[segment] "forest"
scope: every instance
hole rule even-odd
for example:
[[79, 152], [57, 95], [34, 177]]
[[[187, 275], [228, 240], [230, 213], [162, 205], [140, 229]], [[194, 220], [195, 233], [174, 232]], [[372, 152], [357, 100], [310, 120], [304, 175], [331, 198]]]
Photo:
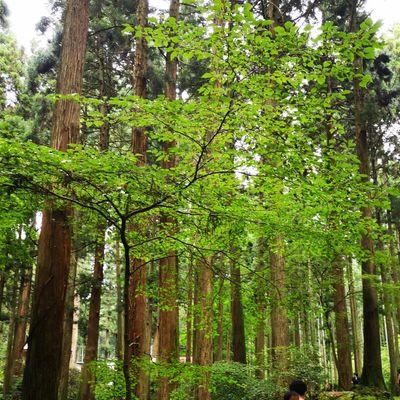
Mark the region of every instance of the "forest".
[[48, 40], [29, 54], [20, 47], [10, 29], [7, 0], [0, 0], [0, 399], [6, 400], [279, 400], [294, 378], [307, 383], [306, 399], [374, 400], [400, 397], [399, 329], [400, 324], [400, 25], [381, 38], [378, 23], [370, 19], [363, 0], [171, 0], [158, 8], [149, 6], [148, 0], [50, 0], [49, 15], [43, 16], [35, 28]]

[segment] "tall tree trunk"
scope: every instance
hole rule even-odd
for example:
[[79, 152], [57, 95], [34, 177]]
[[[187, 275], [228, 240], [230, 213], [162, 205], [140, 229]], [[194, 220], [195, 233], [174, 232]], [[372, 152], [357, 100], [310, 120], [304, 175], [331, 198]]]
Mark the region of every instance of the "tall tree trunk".
[[[388, 350], [389, 350], [390, 379], [390, 385], [391, 393], [397, 395], [399, 392], [399, 386], [397, 380], [398, 349], [397, 349], [395, 337], [397, 333], [393, 312], [393, 299], [391, 295], [387, 292], [388, 289], [383, 288], [383, 299], [385, 310], [386, 329]], [[382, 263], [380, 266], [381, 272], [382, 283], [385, 285], [391, 283], [387, 269], [387, 266]]]
[[100, 320], [101, 298], [102, 285], [104, 277], [103, 269], [104, 267], [105, 243], [105, 226], [97, 226], [98, 235], [95, 253], [94, 266], [89, 309], [89, 313], [86, 344], [85, 351], [84, 364], [82, 370], [82, 381], [80, 391], [80, 400], [94, 400], [94, 392], [91, 384], [93, 381], [93, 376], [90, 372], [90, 363], [96, 360], [98, 352], [99, 332]]
[[196, 363], [199, 358], [198, 343], [198, 328], [197, 328], [200, 324], [200, 316], [198, 311], [199, 303], [199, 273], [198, 268], [195, 268], [193, 272], [193, 302], [192, 313], [193, 317], [192, 328], [193, 335], [192, 354], [192, 363]]
[[129, 278], [128, 323], [129, 330], [128, 333], [128, 344], [124, 344], [129, 357], [129, 360], [133, 362], [132, 371], [137, 380], [134, 386], [134, 392], [138, 399], [143, 400], [147, 399], [149, 394], [149, 377], [145, 369], [141, 364], [149, 361], [150, 349], [150, 311], [147, 293], [147, 266], [142, 260], [132, 257], [130, 262], [131, 268], [131, 273]]
[[[374, 244], [373, 244], [371, 228], [366, 228], [361, 237], [361, 247], [365, 253], [364, 259], [361, 261], [362, 271], [363, 315], [364, 352], [363, 367], [361, 379], [361, 385], [379, 388], [385, 388], [382, 370], [378, 302], [378, 296], [376, 286], [373, 277], [376, 273], [374, 261]], [[356, 151], [359, 162], [359, 171], [363, 177], [363, 181], [367, 184], [370, 178], [368, 138], [367, 133], [365, 117], [364, 96], [364, 90], [360, 85], [360, 80], [357, 76], [353, 81], [354, 89], [354, 117], [355, 131]], [[358, 29], [357, 18], [357, 8], [360, 3], [356, 0], [351, 0], [350, 24], [352, 33]], [[367, 224], [372, 220], [372, 207], [368, 204], [361, 208], [361, 216], [363, 221]], [[355, 56], [354, 67], [358, 73], [363, 73], [363, 61], [359, 56]]]
[[355, 292], [354, 280], [352, 266], [352, 260], [350, 259], [347, 264], [347, 268], [348, 294], [350, 305], [352, 333], [353, 344], [354, 364], [355, 371], [359, 374], [362, 369], [362, 352], [361, 348], [362, 346], [361, 341], [360, 328]]
[[[126, 264], [124, 297], [125, 309], [124, 373], [127, 391], [125, 400], [131, 400], [133, 391], [135, 396], [142, 400], [147, 400], [149, 392], [149, 378], [144, 369], [140, 364], [149, 360], [150, 350], [150, 310], [147, 295], [147, 266], [145, 262], [134, 255], [129, 255], [129, 245], [125, 238], [123, 242], [125, 251]], [[136, 14], [137, 26], [139, 34], [136, 38], [133, 78], [133, 87], [134, 95], [143, 98], [147, 97], [148, 62], [149, 54], [144, 32], [148, 24], [148, 0], [138, 0]], [[133, 154], [139, 155], [138, 165], [146, 166], [147, 162], [147, 151], [148, 139], [144, 129], [136, 127], [132, 130], [131, 150]], [[129, 229], [133, 231], [139, 231], [144, 235], [146, 227], [131, 223]], [[130, 373], [137, 379], [135, 384], [131, 383]]]
[[334, 375], [338, 374], [337, 373], [337, 367], [339, 363], [338, 361], [336, 347], [335, 337], [331, 321], [331, 313], [328, 309], [324, 312], [324, 316], [326, 328], [330, 345], [330, 350], [332, 355]]
[[[37, 270], [27, 357], [22, 388], [22, 400], [57, 400], [60, 379], [62, 372], [62, 350], [65, 301], [69, 272], [71, 252], [71, 228], [69, 218], [73, 215], [69, 205], [57, 208], [50, 201], [43, 213], [42, 226], [39, 242]], [[66, 7], [60, 63], [57, 79], [56, 92], [62, 94], [80, 93], [81, 89], [88, 27], [89, 0], [68, 0]], [[55, 105], [51, 144], [55, 149], [66, 151], [70, 143], [79, 143], [79, 103], [63, 99], [57, 101]]]
[[17, 377], [21, 377], [23, 370], [23, 351], [25, 344], [27, 321], [29, 311], [31, 287], [32, 271], [32, 265], [23, 265], [19, 295], [17, 312], [16, 313], [15, 327], [12, 362], [12, 366], [10, 371], [11, 379], [11, 386]]
[[339, 256], [336, 256], [332, 263], [333, 275], [334, 282], [333, 285], [333, 295], [335, 319], [335, 326], [337, 349], [337, 363], [336, 367], [338, 372], [338, 381], [339, 389], [350, 390], [352, 386], [352, 371], [350, 347], [350, 342], [348, 320], [347, 315], [346, 296], [344, 283], [343, 264], [343, 257]]
[[[361, 385], [380, 388], [385, 388], [382, 370], [379, 321], [378, 304], [378, 297], [375, 283], [372, 278], [376, 273], [374, 262], [374, 246], [369, 228], [361, 237], [361, 246], [367, 256], [361, 262], [362, 268], [363, 316], [364, 352], [363, 368], [361, 379]], [[367, 132], [363, 114], [364, 110], [364, 95], [358, 77], [354, 81], [355, 123], [356, 145], [357, 155], [360, 163], [359, 168], [360, 172], [363, 176], [363, 180], [367, 183], [370, 175], [369, 170], [369, 156]], [[367, 223], [372, 219], [372, 210], [370, 205], [366, 205], [361, 208], [362, 219]], [[362, 73], [362, 60], [357, 56], [355, 66]]]
[[[391, 276], [392, 282], [396, 285], [398, 285], [400, 281], [399, 274], [399, 264], [397, 256], [396, 258], [395, 241], [396, 239], [392, 228], [391, 213], [387, 213], [388, 227], [388, 233], [391, 238], [389, 245], [390, 268], [391, 272]], [[400, 319], [400, 295], [397, 291], [393, 294], [395, 306], [392, 309], [393, 328], [395, 344], [395, 350], [397, 354], [397, 357], [399, 357], [399, 345], [398, 338]], [[400, 391], [400, 387], [398, 384], [396, 387], [396, 391]]]
[[76, 249], [76, 246], [71, 255], [70, 269], [69, 271], [68, 282], [65, 301], [65, 308], [63, 334], [62, 366], [59, 387], [59, 400], [66, 400], [68, 396], [68, 390], [69, 368], [72, 346], [72, 338], [73, 322], [74, 310], [75, 288], [75, 282], [76, 278], [78, 261]]
[[115, 249], [116, 271], [116, 279], [117, 301], [116, 311], [117, 313], [117, 332], [116, 355], [119, 360], [123, 360], [124, 348], [124, 309], [122, 300], [123, 300], [121, 283], [122, 281], [121, 266], [120, 243], [118, 239], [115, 244]]
[[[287, 312], [285, 303], [286, 295], [285, 270], [284, 247], [284, 241], [283, 236], [278, 234], [273, 239], [269, 251], [270, 276], [271, 280], [271, 322], [272, 366], [277, 369], [285, 371], [287, 368], [287, 349], [289, 345], [289, 330]], [[272, 37], [275, 37], [275, 27], [282, 23], [282, 15], [280, 9], [280, 0], [272, 0], [268, 2], [268, 18], [273, 22], [269, 27]], [[273, 100], [268, 99], [268, 103], [275, 108], [276, 104]]]
[[[168, 255], [160, 260], [159, 281], [159, 298], [160, 300], [158, 318], [158, 329], [159, 339], [158, 360], [162, 363], [177, 363], [179, 356], [179, 339], [178, 334], [179, 320], [177, 296], [178, 292], [178, 267], [177, 256], [175, 250], [169, 250]], [[173, 59], [168, 51], [166, 58], [166, 79], [165, 92], [166, 98], [170, 101], [174, 101], [176, 97], [177, 63], [177, 58]], [[177, 163], [176, 157], [172, 154], [170, 154], [170, 150], [176, 146], [176, 141], [164, 142], [162, 145], [163, 150], [168, 157], [161, 162], [161, 167], [168, 170], [175, 167]], [[173, 385], [167, 377], [161, 377], [157, 396], [158, 400], [169, 400]], [[163, 214], [160, 219], [161, 224], [165, 225], [167, 229], [174, 231], [177, 225], [175, 219], [167, 215]], [[179, 0], [170, 0], [169, 17], [178, 20], [180, 3]]]
[[270, 262], [271, 284], [271, 324], [272, 346], [272, 360], [274, 368], [283, 371], [287, 370], [287, 349], [289, 345], [288, 320], [286, 307], [285, 303], [286, 299], [286, 289], [283, 252], [284, 250], [283, 237], [277, 237], [275, 243], [274, 242], [275, 247], [270, 249]]
[[[397, 342], [394, 337], [397, 336], [397, 327], [395, 321], [394, 309], [395, 309], [395, 297], [390, 293], [390, 289], [386, 288], [385, 285], [394, 283], [391, 281], [390, 266], [383, 262], [382, 263], [377, 264], [380, 271], [383, 288], [383, 297], [386, 334], [387, 338], [387, 345], [389, 352], [390, 380], [390, 387], [391, 393], [395, 395], [399, 393], [400, 389], [398, 383], [397, 373], [398, 353]], [[382, 254], [386, 251], [382, 239], [378, 239], [377, 248]], [[378, 178], [374, 160], [373, 160], [372, 164], [373, 168], [373, 174], [374, 183], [378, 185]], [[376, 219], [379, 226], [382, 226], [381, 210], [376, 210]]]
[[16, 277], [14, 274], [14, 281], [11, 288], [11, 293], [9, 309], [9, 325], [8, 330], [7, 345], [6, 360], [4, 372], [3, 391], [4, 397], [9, 394], [12, 387], [12, 382], [14, 366], [14, 343], [15, 331], [17, 315], [17, 300], [18, 278], [19, 273]]
[[[92, 387], [92, 383], [94, 378], [90, 371], [90, 364], [97, 359], [98, 351], [102, 286], [104, 277], [105, 238], [107, 226], [104, 224], [98, 224], [97, 229], [97, 233], [93, 274], [91, 293], [89, 309], [89, 314], [87, 334], [84, 363], [82, 370], [82, 378], [80, 392], [80, 396], [81, 400], [94, 400], [94, 392]], [[108, 98], [111, 96], [110, 90], [111, 88], [111, 83], [106, 81], [106, 76], [110, 76], [112, 67], [111, 62], [108, 57], [102, 55], [99, 60], [100, 64], [100, 96]], [[107, 121], [107, 116], [109, 112], [109, 105], [104, 101], [100, 106], [100, 112], [105, 122], [100, 128], [99, 137], [99, 150], [103, 152], [107, 151], [109, 146], [109, 137], [110, 125]]]
[[241, 294], [241, 279], [240, 268], [233, 259], [231, 262], [231, 307], [232, 329], [232, 339], [233, 361], [245, 364], [246, 359], [245, 334], [243, 308]]
[[[134, 66], [133, 83], [133, 87], [134, 95], [143, 98], [147, 97], [148, 60], [148, 48], [144, 34], [144, 30], [148, 24], [148, 0], [138, 0], [136, 16], [138, 32], [140, 32], [140, 36], [136, 38]], [[144, 129], [135, 127], [132, 132], [132, 138], [131, 149], [134, 154], [140, 155], [140, 159], [139, 164], [144, 166], [147, 162], [147, 149], [148, 139]]]
[[[157, 361], [168, 364], [177, 362], [179, 357], [178, 348], [178, 316], [177, 293], [177, 277], [178, 269], [176, 256], [172, 251], [168, 258], [163, 258], [160, 262], [159, 289], [160, 293], [159, 298], [159, 313], [158, 317], [159, 329], [159, 348]], [[162, 377], [159, 382], [158, 400], [168, 400], [173, 386], [167, 377]]]
[[212, 360], [212, 310], [213, 306], [212, 289], [213, 274], [212, 269], [213, 258], [211, 256], [206, 259], [200, 261], [198, 267], [198, 279], [197, 283], [198, 289], [198, 303], [195, 305], [198, 316], [198, 320], [194, 328], [196, 332], [196, 341], [195, 350], [196, 348], [194, 363], [205, 368], [202, 372], [202, 378], [201, 382], [196, 389], [195, 396], [195, 400], [211, 400], [211, 393], [209, 389], [210, 381], [210, 373], [207, 368], [211, 366]]
[[188, 278], [187, 280], [188, 284], [187, 306], [186, 325], [186, 362], [192, 362], [192, 351], [193, 317], [193, 259], [192, 254], [189, 261]]

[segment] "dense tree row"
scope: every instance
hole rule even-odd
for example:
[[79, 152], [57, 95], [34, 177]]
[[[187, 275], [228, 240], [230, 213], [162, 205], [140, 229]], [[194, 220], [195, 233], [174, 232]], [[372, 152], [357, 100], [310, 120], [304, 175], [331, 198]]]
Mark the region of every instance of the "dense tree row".
[[381, 44], [376, 37], [377, 26], [364, 15], [360, 1], [284, 1], [187, 3], [171, 0], [168, 11], [160, 12], [149, 8], [148, 0], [128, 1], [69, 0], [52, 2], [52, 15], [41, 20], [37, 29], [55, 33], [47, 48], [26, 59], [7, 28], [7, 6], [0, 0], [0, 197], [0, 331], [4, 397], [28, 400], [101, 399], [272, 399], [280, 396], [291, 378], [305, 379], [312, 395], [332, 385], [341, 390], [351, 390], [353, 371], [360, 373], [362, 387], [398, 393], [398, 325], [400, 321], [400, 205], [397, 134], [399, 53], [397, 36]]

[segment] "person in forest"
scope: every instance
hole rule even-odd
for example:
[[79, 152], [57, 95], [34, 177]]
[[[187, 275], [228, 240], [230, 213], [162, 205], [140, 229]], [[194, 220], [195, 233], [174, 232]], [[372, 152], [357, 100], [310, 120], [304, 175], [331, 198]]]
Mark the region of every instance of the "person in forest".
[[304, 400], [305, 398], [305, 394], [307, 391], [307, 387], [306, 383], [301, 380], [295, 380], [290, 384], [289, 389], [291, 391], [296, 392], [299, 396], [299, 400]]
[[355, 372], [352, 378], [352, 382], [353, 386], [354, 387], [360, 383], [360, 379], [357, 372]]
[[284, 396], [283, 399], [286, 400], [300, 400], [300, 396], [297, 392], [293, 391], [287, 391]]

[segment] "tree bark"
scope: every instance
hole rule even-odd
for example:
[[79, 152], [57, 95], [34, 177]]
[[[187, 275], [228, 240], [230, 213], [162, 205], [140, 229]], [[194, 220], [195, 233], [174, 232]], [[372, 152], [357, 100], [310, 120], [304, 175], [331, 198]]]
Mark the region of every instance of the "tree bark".
[[192, 362], [192, 345], [193, 323], [193, 257], [191, 256], [189, 261], [188, 278], [187, 280], [188, 284], [187, 306], [186, 325], [186, 362]]
[[[364, 258], [361, 262], [362, 272], [363, 316], [364, 353], [361, 381], [361, 385], [384, 389], [385, 385], [382, 370], [378, 301], [378, 296], [375, 282], [373, 278], [376, 274], [376, 268], [374, 262], [374, 246], [371, 234], [371, 227], [366, 227], [361, 237], [361, 247], [365, 254]], [[362, 176], [363, 181], [367, 184], [370, 178], [368, 138], [365, 117], [364, 90], [360, 85], [360, 79], [356, 76], [353, 82], [354, 104], [354, 118], [356, 151], [359, 162], [359, 171]], [[350, 27], [352, 32], [356, 32], [358, 28], [357, 19], [357, 8], [360, 3], [356, 0], [350, 0], [351, 9], [350, 14]], [[361, 207], [361, 219], [368, 225], [372, 218], [372, 206], [368, 204]], [[359, 73], [363, 73], [363, 61], [359, 56], [355, 56], [354, 65], [355, 70]]]
[[212, 267], [213, 259], [211, 256], [206, 259], [199, 262], [198, 269], [198, 279], [197, 283], [198, 289], [198, 303], [195, 305], [198, 316], [198, 320], [194, 328], [196, 332], [196, 344], [195, 348], [196, 350], [194, 362], [197, 365], [203, 367], [201, 382], [195, 390], [195, 400], [211, 400], [211, 393], [209, 388], [210, 382], [210, 371], [207, 369], [211, 366], [212, 360], [212, 310], [213, 306], [212, 291], [212, 284], [213, 276]]
[[98, 242], [95, 249], [95, 254], [93, 276], [89, 309], [87, 336], [85, 351], [84, 364], [82, 370], [82, 381], [80, 391], [80, 400], [94, 400], [94, 392], [91, 385], [94, 377], [90, 372], [90, 363], [97, 359], [98, 351], [99, 332], [100, 320], [101, 298], [102, 285], [104, 277], [103, 267], [104, 269], [105, 241], [105, 226], [98, 226], [97, 230], [98, 232]]
[[12, 387], [12, 382], [14, 367], [14, 341], [16, 324], [17, 316], [17, 300], [18, 278], [19, 273], [16, 277], [14, 274], [14, 281], [11, 288], [11, 295], [9, 309], [10, 316], [9, 317], [9, 325], [8, 330], [7, 345], [6, 360], [4, 372], [3, 391], [4, 397], [9, 394]]
[[78, 262], [76, 250], [74, 248], [71, 258], [65, 302], [64, 327], [63, 326], [62, 363], [61, 374], [59, 386], [59, 400], [66, 400], [68, 396], [68, 390], [69, 368], [72, 346], [72, 334], [74, 310], [75, 286]]
[[274, 368], [283, 371], [287, 370], [287, 349], [289, 345], [288, 320], [286, 307], [285, 303], [286, 299], [286, 289], [283, 250], [283, 238], [279, 236], [276, 239], [274, 244], [276, 248], [271, 248], [269, 252], [270, 260], [271, 286], [271, 324], [272, 346], [272, 360]]
[[[125, 308], [124, 363], [124, 373], [126, 384], [126, 400], [131, 400], [132, 393], [141, 400], [147, 400], [149, 393], [149, 378], [141, 364], [148, 361], [150, 354], [150, 310], [147, 295], [147, 267], [145, 262], [134, 255], [130, 255], [130, 249], [125, 237], [123, 241], [126, 263], [124, 297]], [[136, 15], [137, 27], [139, 35], [136, 39], [133, 78], [133, 87], [134, 95], [143, 98], [147, 98], [148, 61], [149, 57], [148, 48], [144, 34], [144, 30], [148, 24], [148, 15], [149, 11], [148, 0], [138, 0]], [[147, 162], [147, 154], [148, 138], [143, 127], [134, 127], [132, 131], [131, 150], [133, 154], [139, 156], [138, 165], [146, 166]], [[130, 223], [129, 230], [144, 233], [145, 227]], [[134, 375], [137, 381], [131, 382], [130, 373]]]
[[[90, 371], [90, 363], [97, 360], [100, 322], [101, 298], [104, 275], [105, 238], [107, 227], [105, 224], [98, 224], [97, 229], [97, 233], [92, 285], [89, 309], [89, 314], [84, 363], [82, 370], [82, 378], [80, 392], [80, 396], [81, 400], [94, 400], [94, 392], [91, 383], [94, 378]], [[99, 60], [100, 64], [100, 96], [107, 98], [111, 96], [111, 83], [107, 82], [105, 77], [110, 75], [112, 67], [111, 62], [107, 57], [102, 55]], [[100, 112], [103, 117], [104, 122], [99, 131], [99, 149], [102, 153], [108, 150], [109, 144], [110, 125], [107, 121], [107, 116], [109, 112], [109, 107], [107, 103], [103, 102], [100, 106]]]
[[346, 296], [344, 283], [343, 264], [343, 257], [339, 256], [336, 256], [332, 263], [333, 275], [334, 282], [333, 285], [333, 295], [335, 319], [335, 326], [337, 349], [337, 363], [336, 367], [338, 372], [338, 381], [339, 389], [346, 390], [350, 390], [352, 386], [352, 369], [350, 347], [350, 342], [348, 320], [347, 315]]
[[[178, 362], [179, 353], [178, 352], [178, 316], [177, 293], [177, 276], [178, 272], [176, 255], [172, 251], [168, 258], [163, 258], [160, 262], [159, 289], [159, 314], [158, 318], [159, 328], [159, 344], [158, 361], [162, 363], [169, 364]], [[158, 396], [158, 400], [168, 400], [171, 392], [174, 386], [167, 377], [162, 377], [159, 382]]]
[[129, 281], [128, 320], [129, 331], [128, 334], [128, 344], [125, 345], [128, 352], [129, 360], [133, 363], [132, 367], [132, 371], [137, 378], [134, 388], [135, 395], [141, 400], [147, 399], [149, 394], [149, 377], [141, 364], [149, 361], [150, 351], [150, 311], [147, 293], [147, 265], [141, 260], [133, 257], [130, 262], [131, 266], [131, 272]]
[[353, 343], [354, 365], [355, 370], [359, 375], [362, 368], [362, 349], [361, 351], [362, 346], [361, 342], [360, 327], [355, 293], [354, 280], [352, 266], [352, 260], [350, 259], [347, 264], [347, 276], [348, 286], [351, 316], [352, 335]]
[[120, 243], [118, 239], [115, 244], [116, 271], [116, 280], [117, 300], [117, 304], [116, 308], [117, 314], [117, 336], [116, 351], [116, 355], [119, 360], [123, 360], [124, 348], [124, 320], [123, 309], [124, 309], [122, 301], [123, 298], [122, 293], [121, 280], [122, 282], [121, 266]]
[[[26, 365], [22, 388], [22, 400], [57, 400], [60, 379], [62, 372], [62, 350], [65, 301], [70, 263], [71, 251], [71, 228], [69, 218], [73, 215], [69, 204], [57, 209], [50, 201], [43, 213], [42, 226], [39, 242], [37, 271]], [[66, 7], [60, 63], [57, 79], [56, 91], [63, 95], [81, 92], [88, 26], [89, 0], [69, 0]], [[63, 99], [57, 101], [55, 106], [51, 142], [52, 147], [58, 150], [66, 151], [70, 143], [79, 143], [79, 113], [80, 107], [78, 103]]]
[[[148, 47], [143, 33], [141, 37], [136, 38], [134, 68], [133, 81], [133, 90], [135, 95], [142, 98], [147, 98], [148, 62]], [[144, 129], [135, 127], [132, 132], [132, 137], [131, 148], [133, 153], [140, 156], [139, 164], [144, 165], [147, 163], [147, 151], [148, 139]], [[136, 16], [138, 29], [142, 32], [148, 26], [148, 0], [138, 0]]]
[[[397, 395], [400, 390], [398, 383], [397, 371], [398, 357], [398, 350], [395, 338], [397, 335], [397, 327], [395, 321], [394, 305], [396, 304], [394, 296], [391, 294], [389, 289], [385, 287], [385, 284], [393, 283], [391, 280], [390, 268], [391, 266], [381, 262], [377, 265], [380, 271], [383, 288], [383, 292], [382, 294], [383, 298], [385, 323], [387, 341], [387, 345], [389, 352], [390, 380], [390, 389], [392, 394]], [[377, 171], [375, 167], [375, 159], [372, 163], [374, 184], [378, 185], [378, 178]], [[377, 244], [377, 249], [383, 254], [385, 251], [384, 242], [379, 237]], [[376, 218], [378, 225], [382, 227], [382, 221], [381, 212], [378, 208], [376, 211]]]
[[[383, 298], [385, 311], [387, 342], [389, 353], [390, 377], [390, 385], [391, 393], [397, 395], [399, 392], [399, 386], [397, 381], [397, 377], [398, 351], [395, 338], [397, 334], [397, 331], [394, 318], [392, 304], [394, 303], [391, 295], [387, 291], [384, 287], [383, 292]], [[381, 272], [382, 284], [391, 283], [387, 269], [386, 265], [382, 264], [380, 266]]]
[[[374, 257], [374, 247], [370, 229], [361, 235], [361, 248], [366, 252], [366, 259], [361, 261], [362, 269], [363, 316], [364, 352], [363, 368], [361, 379], [361, 385], [380, 388], [385, 388], [382, 370], [379, 321], [378, 304], [378, 297], [375, 283], [372, 278], [376, 273], [373, 257]], [[354, 81], [355, 120], [356, 148], [358, 158], [360, 163], [359, 168], [360, 172], [363, 176], [363, 180], [367, 183], [369, 179], [369, 157], [367, 132], [363, 116], [364, 104], [362, 88], [360, 86], [358, 77]], [[362, 220], [368, 223], [372, 218], [372, 210], [370, 205], [361, 207]], [[356, 67], [362, 72], [362, 62], [357, 56], [356, 63]]]
[[[178, 362], [179, 356], [179, 338], [178, 334], [179, 324], [179, 318], [177, 297], [178, 289], [178, 259], [174, 249], [168, 251], [168, 255], [160, 260], [159, 277], [159, 302], [158, 325], [159, 343], [158, 360], [162, 363], [168, 364]], [[166, 58], [166, 79], [165, 92], [166, 98], [170, 101], [174, 101], [176, 97], [177, 63], [177, 58], [173, 59], [168, 51]], [[176, 146], [176, 141], [162, 143], [162, 148], [168, 157], [161, 162], [161, 167], [167, 170], [175, 167], [177, 162], [176, 157], [172, 154], [170, 154], [170, 150]], [[161, 377], [159, 381], [159, 386], [157, 396], [158, 400], [169, 400], [171, 392], [174, 386], [167, 377]], [[161, 224], [165, 224], [166, 229], [174, 231], [177, 225], [175, 219], [167, 215], [163, 214], [160, 219]], [[178, 20], [180, 3], [179, 0], [170, 0], [169, 17]]]
[[22, 273], [20, 293], [18, 304], [14, 342], [13, 350], [14, 354], [13, 358], [14, 360], [14, 367], [12, 373], [12, 377], [20, 377], [23, 372], [23, 351], [25, 344], [27, 324], [27, 320], [29, 311], [31, 289], [32, 269], [32, 265], [24, 265], [24, 270]]

